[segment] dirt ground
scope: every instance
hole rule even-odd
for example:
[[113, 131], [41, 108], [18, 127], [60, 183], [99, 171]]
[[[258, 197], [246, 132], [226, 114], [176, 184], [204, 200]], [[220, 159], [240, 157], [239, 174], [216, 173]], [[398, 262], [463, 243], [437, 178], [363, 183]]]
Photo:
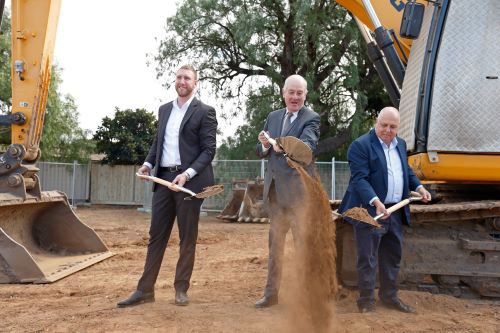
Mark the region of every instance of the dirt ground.
[[[173, 274], [178, 253], [178, 239], [176, 227], [166, 253], [156, 287], [156, 302], [130, 308], [120, 309], [115, 306], [118, 301], [129, 296], [134, 289], [142, 271], [145, 257], [150, 215], [131, 208], [79, 207], [77, 213], [82, 220], [95, 229], [115, 255], [104, 261], [52, 284], [42, 285], [0, 285], [0, 332], [26, 331], [31, 332], [129, 332], [133, 331], [184, 332], [289, 332], [291, 328], [287, 310], [290, 306], [287, 290], [290, 280], [286, 267], [284, 272], [280, 305], [267, 309], [257, 309], [252, 305], [261, 296], [267, 272], [267, 224], [237, 224], [225, 223], [212, 217], [201, 218], [196, 261], [189, 294], [191, 304], [186, 307], [174, 306]], [[400, 297], [417, 309], [417, 314], [405, 314], [378, 306], [375, 313], [359, 314], [355, 305], [356, 291], [341, 288], [339, 301], [331, 303], [334, 315], [331, 332], [500, 332], [500, 307], [498, 302], [479, 300], [461, 300], [448, 296], [417, 292], [401, 291]], [[288, 260], [293, 260], [293, 243], [288, 239], [286, 254]]]

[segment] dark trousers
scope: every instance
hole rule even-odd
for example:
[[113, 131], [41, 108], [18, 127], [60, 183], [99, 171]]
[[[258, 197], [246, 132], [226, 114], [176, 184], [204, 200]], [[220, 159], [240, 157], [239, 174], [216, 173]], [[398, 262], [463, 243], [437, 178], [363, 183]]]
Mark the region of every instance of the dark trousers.
[[277, 297], [279, 292], [281, 277], [285, 241], [287, 232], [291, 227], [294, 240], [296, 240], [298, 236], [298, 226], [293, 219], [293, 204], [287, 207], [283, 207], [278, 204], [276, 198], [276, 191], [273, 183], [269, 191], [269, 211], [270, 221], [269, 240], [268, 244], [269, 248], [268, 271], [267, 281], [264, 293], [265, 296], [270, 297]]
[[357, 249], [357, 260], [358, 286], [360, 295], [358, 299], [358, 304], [366, 304], [374, 302], [374, 294], [376, 279], [377, 264], [378, 264], [380, 289], [379, 290], [379, 298], [384, 301], [389, 302], [397, 298], [397, 277], [399, 272], [402, 253], [402, 243], [403, 239], [402, 224], [402, 210], [398, 210], [385, 220], [377, 220], [383, 228], [377, 228], [365, 223], [359, 223], [354, 226], [354, 231]]
[[[149, 233], [150, 237], [148, 245], [146, 261], [143, 274], [139, 281], [137, 290], [145, 292], [149, 292], [154, 291], [154, 287], [161, 265], [166, 247], [171, 233], [175, 218], [177, 217], [177, 223], [179, 232], [180, 244], [179, 258], [177, 263], [174, 286], [176, 291], [181, 291], [186, 292], [189, 287], [195, 259], [195, 253], [198, 231], [198, 226], [200, 210], [203, 200], [198, 199], [188, 200], [183, 200], [187, 195], [182, 192], [175, 192], [162, 185], [157, 187], [153, 195], [151, 224]], [[173, 173], [165, 172], [158, 175], [162, 179], [172, 181], [178, 173]]]

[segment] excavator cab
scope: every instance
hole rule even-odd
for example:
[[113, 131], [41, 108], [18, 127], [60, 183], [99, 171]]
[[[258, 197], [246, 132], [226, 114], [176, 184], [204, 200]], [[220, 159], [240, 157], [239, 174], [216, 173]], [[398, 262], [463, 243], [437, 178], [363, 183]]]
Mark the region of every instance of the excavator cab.
[[[12, 0], [12, 30], [11, 43], [12, 57], [11, 61], [12, 111], [10, 115], [0, 115], [0, 126], [11, 126], [12, 141], [6, 152], [0, 155], [0, 283], [49, 283], [57, 280], [113, 255], [96, 233], [89, 227], [80, 221], [69, 205], [66, 195], [58, 191], [42, 192], [36, 164], [41, 154], [39, 147], [51, 74], [51, 62], [60, 7], [60, 0], [33, 1]], [[0, 0], [0, 15], [3, 11], [4, 1]]]

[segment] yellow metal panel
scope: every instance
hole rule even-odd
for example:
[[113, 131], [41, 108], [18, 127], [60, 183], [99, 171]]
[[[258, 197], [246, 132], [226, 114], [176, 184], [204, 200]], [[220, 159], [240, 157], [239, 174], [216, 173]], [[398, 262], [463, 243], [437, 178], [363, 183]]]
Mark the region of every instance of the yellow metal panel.
[[442, 153], [438, 153], [438, 162], [431, 163], [426, 153], [409, 156], [408, 160], [409, 164], [420, 179], [425, 181], [462, 182], [500, 183], [500, 155], [481, 155]]
[[[57, 0], [12, 0], [12, 66], [11, 70], [12, 80], [12, 113], [21, 112], [25, 114], [27, 119], [26, 125], [12, 125], [12, 143], [23, 144], [28, 150], [39, 145], [41, 137], [46, 102], [50, 80], [50, 72], [61, 2]], [[25, 70], [20, 75], [16, 73], [15, 66], [16, 61], [23, 61]]]
[[[399, 34], [402, 15], [405, 2], [400, 0], [388, 1], [390, 0], [370, 0], [371, 3], [382, 25], [388, 30], [392, 29], [396, 34], [407, 57], [409, 56], [412, 43], [412, 40], [401, 38]], [[373, 31], [374, 27], [366, 11], [362, 0], [337, 0], [335, 1], [351, 12], [356, 17], [366, 25], [369, 29]], [[418, 0], [417, 2], [422, 3], [426, 6], [426, 11], [428, 6], [427, 2], [423, 0]], [[399, 52], [397, 45], [395, 49]]]

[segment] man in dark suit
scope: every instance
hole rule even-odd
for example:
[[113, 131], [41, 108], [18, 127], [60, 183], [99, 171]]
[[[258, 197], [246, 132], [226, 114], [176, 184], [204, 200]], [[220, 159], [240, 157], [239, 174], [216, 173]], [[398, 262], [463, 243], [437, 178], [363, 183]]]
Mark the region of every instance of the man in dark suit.
[[[196, 193], [201, 192], [203, 188], [214, 184], [214, 177], [211, 162], [215, 156], [217, 120], [214, 108], [206, 105], [193, 96], [197, 83], [197, 73], [191, 65], [183, 65], [176, 73], [175, 87], [178, 94], [177, 99], [160, 107], [159, 114], [158, 131], [145, 162], [137, 173], [148, 175], [156, 165], [155, 176], [187, 188]], [[154, 301], [154, 287], [176, 216], [180, 241], [180, 251], [176, 269], [174, 286], [176, 291], [175, 298], [175, 305], [188, 305], [187, 292], [194, 264], [200, 210], [203, 199], [184, 200], [186, 194], [173, 186], [169, 188], [155, 184], [153, 186], [152, 214], [148, 250], [143, 274], [139, 281], [136, 291], [127, 299], [118, 303], [118, 307], [124, 307]]]
[[[302, 185], [298, 172], [289, 166], [280, 147], [276, 145], [272, 146], [261, 131], [258, 137], [257, 155], [262, 158], [270, 158], [265, 176], [263, 197], [267, 205], [271, 222], [269, 234], [269, 249], [268, 276], [263, 298], [256, 302], [256, 307], [261, 308], [277, 304], [284, 249], [284, 243], [286, 235], [291, 225], [295, 240], [298, 226], [294, 224], [294, 213], [301, 199]], [[286, 79], [283, 89], [283, 96], [287, 108], [271, 112], [268, 116], [263, 131], [265, 131], [273, 138], [288, 136], [294, 136], [306, 143], [315, 152], [319, 136], [320, 116], [304, 106], [307, 93], [307, 83], [304, 78], [299, 75], [292, 75]], [[314, 162], [304, 168], [310, 175], [314, 174]]]
[[375, 129], [355, 140], [348, 149], [348, 158], [351, 174], [349, 185], [338, 211], [342, 213], [353, 207], [364, 207], [373, 216], [384, 213], [383, 217], [379, 222], [383, 227], [378, 229], [368, 224], [348, 219], [354, 226], [354, 231], [357, 247], [357, 264], [359, 296], [357, 302], [360, 313], [374, 311], [374, 292], [376, 280], [377, 260], [378, 262], [380, 286], [379, 291], [379, 299], [386, 306], [405, 312], [415, 312], [412, 308], [401, 301], [397, 295], [397, 279], [402, 253], [402, 243], [403, 239], [402, 224], [410, 225], [410, 215], [409, 206], [389, 214], [386, 209], [398, 202], [409, 197], [411, 191], [418, 191], [426, 203], [431, 199], [429, 192], [421, 185], [419, 180], [407, 163], [406, 142], [397, 135], [400, 121], [398, 109], [387, 107], [382, 109], [377, 119]]

